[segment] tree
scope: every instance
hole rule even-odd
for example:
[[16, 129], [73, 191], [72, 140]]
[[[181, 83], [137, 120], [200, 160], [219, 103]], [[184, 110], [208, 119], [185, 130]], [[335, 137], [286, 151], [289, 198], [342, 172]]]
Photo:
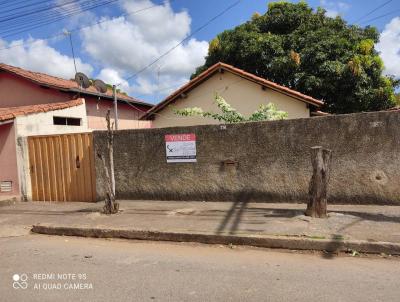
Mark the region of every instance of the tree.
[[108, 215], [118, 213], [119, 209], [119, 204], [115, 200], [115, 187], [114, 164], [114, 157], [113, 153], [114, 139], [114, 134], [113, 132], [114, 124], [111, 124], [110, 117], [110, 110], [108, 110], [106, 115], [107, 129], [107, 145], [108, 159], [109, 165], [106, 164], [105, 158], [102, 154], [98, 153], [98, 157], [100, 158], [102, 162], [105, 175], [105, 181], [106, 179], [105, 188], [106, 192], [105, 205], [103, 208], [103, 212]]
[[175, 110], [175, 114], [183, 116], [201, 116], [207, 118], [212, 118], [219, 121], [226, 123], [236, 123], [248, 121], [278, 120], [287, 118], [287, 112], [277, 110], [277, 108], [272, 102], [267, 105], [260, 105], [259, 109], [255, 111], [252, 115], [246, 118], [246, 117], [239, 113], [219, 95], [215, 95], [215, 102], [217, 106], [221, 111], [221, 113], [207, 112], [198, 107], [179, 109], [180, 110]]
[[379, 40], [379, 34], [376, 28], [368, 26], [364, 28], [354, 25], [349, 25], [341, 17], [331, 18], [325, 15], [326, 11], [320, 7], [315, 11], [304, 2], [294, 3], [280, 1], [268, 4], [268, 10], [264, 15], [254, 14], [251, 20], [233, 29], [222, 32], [210, 42], [205, 64], [197, 68], [192, 78], [219, 61], [224, 62], [316, 98], [324, 100], [326, 105], [323, 110], [333, 113], [345, 113], [386, 109], [393, 106], [395, 101], [394, 90], [394, 78], [383, 76], [383, 63], [373, 45]]
[[332, 155], [332, 151], [328, 149], [323, 148], [320, 146], [316, 146], [311, 148], [311, 159], [313, 170], [313, 174], [309, 186], [309, 200], [306, 211], [305, 210], [305, 215], [313, 217], [322, 218], [327, 218], [327, 206], [328, 186], [330, 174], [330, 166]]

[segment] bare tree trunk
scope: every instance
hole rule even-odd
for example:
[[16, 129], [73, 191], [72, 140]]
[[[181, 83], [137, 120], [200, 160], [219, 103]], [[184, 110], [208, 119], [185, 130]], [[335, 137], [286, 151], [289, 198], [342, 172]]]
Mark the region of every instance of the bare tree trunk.
[[103, 209], [105, 214], [113, 214], [118, 212], [119, 208], [119, 204], [115, 200], [115, 181], [114, 170], [113, 149], [114, 137], [113, 130], [113, 126], [110, 122], [110, 111], [109, 109], [106, 116], [107, 126], [107, 148], [109, 159], [109, 168], [107, 167], [105, 159], [101, 154], [97, 155], [101, 158], [103, 165], [104, 169], [106, 178], [106, 196], [105, 205]]
[[309, 200], [305, 214], [312, 217], [323, 218], [327, 217], [327, 194], [330, 172], [330, 164], [332, 155], [332, 151], [328, 149], [325, 149], [319, 146], [311, 147], [311, 160], [313, 168], [313, 173], [312, 177], [310, 181], [309, 190]]

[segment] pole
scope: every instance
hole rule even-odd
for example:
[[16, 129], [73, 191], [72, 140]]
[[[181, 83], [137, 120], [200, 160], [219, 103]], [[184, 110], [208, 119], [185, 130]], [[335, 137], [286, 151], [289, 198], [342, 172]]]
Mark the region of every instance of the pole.
[[118, 113], [117, 100], [116, 85], [113, 85], [113, 93], [114, 103], [115, 125], [115, 130], [118, 130]]
[[67, 33], [69, 37], [70, 44], [72, 52], [74, 65], [75, 71], [76, 74], [77, 72], [77, 68], [75, 59], [75, 55], [72, 41], [72, 34], [71, 32], [67, 32]]

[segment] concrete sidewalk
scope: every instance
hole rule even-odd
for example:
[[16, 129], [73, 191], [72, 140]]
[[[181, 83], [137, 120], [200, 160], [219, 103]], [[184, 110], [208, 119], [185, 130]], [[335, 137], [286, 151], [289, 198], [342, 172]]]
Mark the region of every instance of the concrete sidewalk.
[[[296, 248], [301, 249], [307, 248], [312, 249], [343, 250], [359, 247], [358, 252], [371, 246], [384, 245], [385, 249], [370, 251], [380, 252], [400, 253], [400, 206], [333, 205], [328, 208], [330, 213], [328, 219], [313, 219], [302, 215], [306, 206], [302, 204], [287, 204], [215, 202], [126, 201], [120, 201], [121, 213], [109, 216], [98, 213], [104, 203], [55, 203], [33, 202], [21, 203], [0, 207], [0, 236], [8, 236], [12, 233], [23, 234], [29, 231], [32, 225], [41, 225], [35, 230], [40, 233], [102, 237], [113, 237], [162, 240], [195, 241], [210, 243], [224, 243], [247, 244], [261, 246]], [[271, 242], [271, 238], [280, 240], [280, 244], [268, 243], [259, 243], [260, 239]], [[296, 244], [282, 247], [282, 242], [290, 240]], [[357, 245], [348, 245], [352, 242]]]

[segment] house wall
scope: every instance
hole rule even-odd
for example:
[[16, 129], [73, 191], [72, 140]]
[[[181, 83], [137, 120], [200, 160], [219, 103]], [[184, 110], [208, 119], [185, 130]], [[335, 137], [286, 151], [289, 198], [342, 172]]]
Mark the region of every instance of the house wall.
[[[85, 104], [64, 109], [45, 112], [23, 116], [19, 116], [15, 118], [16, 133], [17, 137], [22, 137], [38, 135], [44, 135], [63, 134], [70, 133], [87, 132], [89, 131]], [[81, 118], [81, 126], [54, 125], [53, 120], [53, 116], [62, 117]]]
[[[72, 99], [74, 94], [61, 91], [40, 86], [20, 77], [4, 72], [0, 72], [0, 107], [14, 107], [27, 105], [38, 104], [61, 102], [67, 101]], [[86, 110], [88, 117], [88, 125], [90, 129], [106, 129], [105, 116], [108, 108], [111, 108], [113, 114], [113, 102], [109, 99], [100, 98], [93, 96], [89, 96], [85, 95], [86, 105]], [[119, 125], [120, 129], [144, 128], [148, 128], [152, 125], [150, 121], [138, 121], [139, 117], [148, 109], [145, 107], [135, 106], [142, 111], [136, 110], [128, 105], [119, 103], [118, 109], [119, 117]]]
[[[186, 200], [228, 200], [242, 202], [253, 201], [276, 202], [304, 202], [308, 200], [308, 187], [312, 172], [310, 148], [314, 146], [322, 146], [332, 150], [332, 160], [328, 203], [371, 204], [389, 204], [400, 205], [400, 111], [389, 111], [275, 121], [216, 125], [116, 131], [114, 138], [114, 154], [119, 154], [114, 158], [117, 198], [124, 199]], [[197, 163], [166, 163], [166, 155], [165, 134], [195, 133], [196, 137]], [[102, 163], [96, 156], [96, 171], [97, 191], [100, 199], [104, 196], [105, 181]], [[100, 152], [107, 153], [106, 131], [93, 131], [94, 147]], [[227, 166], [222, 163], [226, 160], [234, 160], [237, 164]]]
[[267, 104], [271, 102], [277, 105], [278, 109], [288, 112], [288, 119], [310, 117], [310, 111], [305, 103], [293, 98], [267, 88], [263, 91], [260, 85], [240, 77], [229, 72], [225, 71], [224, 73], [217, 73], [201, 84], [188, 92], [187, 97], [183, 99], [179, 99], [175, 102], [160, 111], [154, 116], [153, 127], [160, 128], [160, 127], [183, 126], [210, 124], [218, 124], [219, 122], [211, 118], [193, 117], [182, 117], [178, 116], [174, 113], [173, 108], [178, 109], [189, 107], [200, 107], [205, 111], [209, 111], [220, 112], [214, 102], [214, 96], [217, 93], [226, 99], [225, 100], [242, 114], [248, 116], [258, 109], [261, 104]]
[[0, 124], [0, 181], [12, 181], [12, 192], [0, 192], [0, 197], [9, 196], [15, 196], [19, 195], [19, 186], [17, 164], [16, 148], [15, 131], [14, 125], [12, 121], [10, 122], [12, 123]]
[[6, 72], [0, 72], [0, 107], [13, 107], [37, 104], [60, 102], [71, 100], [71, 95], [60, 92], [57, 90], [39, 86], [30, 81]]
[[[17, 155], [17, 167], [21, 194], [25, 200], [30, 200], [32, 195], [31, 190], [31, 186], [29, 157], [29, 153], [27, 141], [27, 136], [49, 135], [88, 132], [88, 123], [86, 113], [86, 107], [84, 102], [84, 104], [64, 109], [38, 113], [25, 116], [20, 116], [16, 117], [14, 123], [16, 131], [15, 131], [17, 139], [16, 151]], [[81, 126], [76, 126], [54, 125], [53, 120], [53, 116], [62, 117], [81, 118]]]
[[[106, 129], [107, 127], [105, 117], [109, 108], [111, 111], [111, 121], [114, 122], [114, 107], [112, 102], [108, 100], [100, 99], [94, 97], [86, 98], [86, 105], [88, 120], [88, 124], [90, 129]], [[134, 106], [143, 111], [132, 110], [130, 106], [126, 104], [118, 103], [118, 113], [119, 129], [132, 129], [151, 128], [151, 121], [140, 121], [139, 119], [141, 115], [143, 115], [146, 109], [139, 106]]]

